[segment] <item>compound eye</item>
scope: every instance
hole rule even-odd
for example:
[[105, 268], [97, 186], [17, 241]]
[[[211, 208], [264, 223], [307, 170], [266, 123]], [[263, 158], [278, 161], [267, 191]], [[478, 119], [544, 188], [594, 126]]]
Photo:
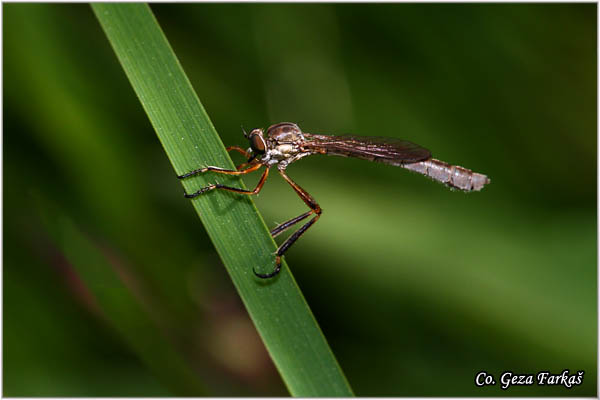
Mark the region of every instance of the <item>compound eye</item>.
[[263, 138], [259, 135], [255, 134], [250, 136], [249, 141], [250, 139], [250, 145], [252, 149], [255, 153], [262, 154], [264, 154], [266, 150], [266, 145]]

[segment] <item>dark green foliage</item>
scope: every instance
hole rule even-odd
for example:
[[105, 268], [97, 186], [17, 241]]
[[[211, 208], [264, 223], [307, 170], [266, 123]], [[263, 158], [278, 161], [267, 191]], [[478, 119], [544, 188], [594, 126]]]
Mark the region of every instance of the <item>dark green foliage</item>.
[[[596, 121], [596, 4], [459, 4], [154, 4], [151, 8], [225, 145], [246, 145], [241, 130], [292, 120], [311, 133], [395, 136], [426, 146], [436, 157], [489, 175], [493, 182], [480, 193], [465, 195], [398, 168], [336, 157], [311, 157], [288, 168], [289, 175], [314, 195], [324, 209], [323, 217], [286, 257], [303, 293], [356, 394], [366, 396], [596, 396], [597, 352]], [[4, 396], [54, 396], [285, 395], [289, 393], [268, 356], [221, 260], [227, 259], [210, 230], [200, 224], [125, 74], [88, 4], [4, 4], [4, 16], [4, 260]], [[105, 278], [82, 275], [64, 242], [100, 255], [91, 266], [110, 265], [126, 288], [108, 299], [124, 305], [122, 319], [135, 313], [132, 297], [147, 314], [128, 322], [137, 328], [127, 335], [99, 307], [90, 284]], [[252, 203], [233, 194], [213, 193], [198, 202], [218, 212], [215, 229], [232, 231], [232, 241], [247, 233], [255, 253], [237, 273], [251, 275], [251, 266], [268, 262], [273, 244], [264, 236], [254, 237], [257, 220], [241, 221], [240, 209], [255, 213]], [[568, 390], [560, 387], [476, 388], [473, 380], [477, 371], [535, 373], [543, 369], [558, 372], [585, 370], [584, 385]], [[305, 211], [305, 206], [275, 173], [255, 201], [268, 227]], [[186, 118], [184, 106], [176, 104], [161, 111], [181, 114], [186, 162], [177, 173], [206, 159], [225, 167], [229, 161], [220, 151], [206, 155], [185, 142], [196, 135], [201, 118]], [[196, 387], [183, 385], [186, 373], [158, 374], [139, 349], [156, 347], [165, 358], [175, 351], [198, 380]], [[267, 286], [252, 282], [257, 297], [292, 283], [286, 270], [281, 279]], [[213, 180], [242, 186], [241, 179], [205, 176], [185, 183], [191, 189]], [[272, 318], [285, 324], [288, 296], [281, 290]], [[177, 88], [165, 83], [165, 91], [175, 97]], [[245, 185], [252, 188], [258, 178], [247, 177]], [[143, 328], [152, 322], [157, 332]]]

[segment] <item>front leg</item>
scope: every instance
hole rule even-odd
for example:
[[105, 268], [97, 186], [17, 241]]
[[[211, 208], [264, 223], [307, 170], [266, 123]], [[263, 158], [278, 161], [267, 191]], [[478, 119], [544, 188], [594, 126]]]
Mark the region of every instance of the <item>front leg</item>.
[[250, 153], [246, 150], [238, 146], [230, 146], [225, 149], [229, 152], [233, 150], [234, 151], [236, 151], [242, 154], [246, 158], [247, 158], [251, 157]]
[[249, 173], [255, 171], [264, 165], [260, 163], [256, 163], [245, 169], [239, 170], [230, 170], [214, 166], [208, 166], [203, 168], [197, 169], [182, 175], [178, 176], [178, 179], [182, 179], [205, 172], [210, 171], [223, 174], [232, 175], [241, 175]]
[[[212, 184], [199, 190], [195, 192], [190, 194], [184, 192], [184, 197], [189, 198], [194, 198], [207, 192], [217, 189], [225, 190], [237, 193], [249, 195], [255, 195], [259, 193], [267, 179], [269, 171], [269, 168], [266, 168], [259, 182], [254, 190], [247, 190], [228, 186], [220, 184]], [[263, 166], [262, 164], [258, 164], [258, 167], [251, 167], [255, 170]], [[230, 172], [242, 172], [240, 171], [227, 171]]]
[[257, 154], [253, 154], [249, 151], [245, 150], [242, 148], [238, 146], [230, 146], [225, 149], [229, 152], [233, 150], [238, 152], [243, 155], [247, 160], [246, 162], [236, 166], [236, 170], [238, 170], [238, 171], [243, 168], [250, 164], [257, 156]]

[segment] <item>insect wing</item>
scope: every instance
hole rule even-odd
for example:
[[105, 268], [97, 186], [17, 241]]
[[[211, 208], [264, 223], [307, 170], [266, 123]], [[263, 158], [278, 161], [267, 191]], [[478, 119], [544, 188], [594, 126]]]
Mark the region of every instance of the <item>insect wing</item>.
[[395, 138], [383, 137], [340, 136], [313, 135], [316, 147], [325, 149], [328, 154], [332, 154], [365, 159], [380, 162], [392, 164], [417, 162], [425, 160], [431, 157], [430, 151], [412, 142]]

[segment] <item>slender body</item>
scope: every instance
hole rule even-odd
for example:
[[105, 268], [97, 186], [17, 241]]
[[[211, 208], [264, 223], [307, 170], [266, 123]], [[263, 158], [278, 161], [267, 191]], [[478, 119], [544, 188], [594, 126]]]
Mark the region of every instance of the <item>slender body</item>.
[[307, 150], [311, 153], [327, 154], [359, 158], [391, 165], [402, 167], [429, 177], [450, 187], [467, 191], [479, 191], [490, 181], [486, 176], [462, 167], [451, 165], [441, 161], [431, 158], [431, 153], [426, 149], [407, 141], [376, 137], [340, 136], [333, 136], [304, 134], [304, 140], [300, 142], [299, 147]]
[[359, 158], [401, 167], [427, 176], [452, 188], [468, 191], [479, 191], [490, 181], [487, 176], [462, 167], [448, 164], [432, 158], [429, 150], [408, 141], [390, 138], [350, 136], [334, 136], [305, 133], [294, 123], [284, 122], [269, 127], [265, 135], [263, 129], [255, 129], [245, 135], [251, 145], [247, 151], [239, 147], [228, 147], [228, 151], [235, 150], [247, 157], [248, 161], [232, 171], [212, 166], [201, 168], [179, 176], [180, 179], [208, 171], [232, 175], [241, 175], [256, 171], [262, 167], [266, 167], [259, 182], [254, 190], [246, 190], [218, 184], [212, 184], [191, 194], [186, 193], [184, 197], [193, 198], [212, 190], [219, 189], [250, 195], [259, 193], [267, 179], [270, 167], [276, 165], [281, 176], [287, 181], [309, 208], [307, 212], [277, 226], [270, 233], [275, 237], [299, 222], [313, 217], [281, 244], [277, 250], [274, 270], [268, 274], [253, 273], [261, 278], [269, 278], [274, 276], [280, 271], [281, 257], [300, 236], [317, 221], [323, 211], [312, 196], [287, 176], [285, 172], [288, 165], [309, 155], [320, 154]]

